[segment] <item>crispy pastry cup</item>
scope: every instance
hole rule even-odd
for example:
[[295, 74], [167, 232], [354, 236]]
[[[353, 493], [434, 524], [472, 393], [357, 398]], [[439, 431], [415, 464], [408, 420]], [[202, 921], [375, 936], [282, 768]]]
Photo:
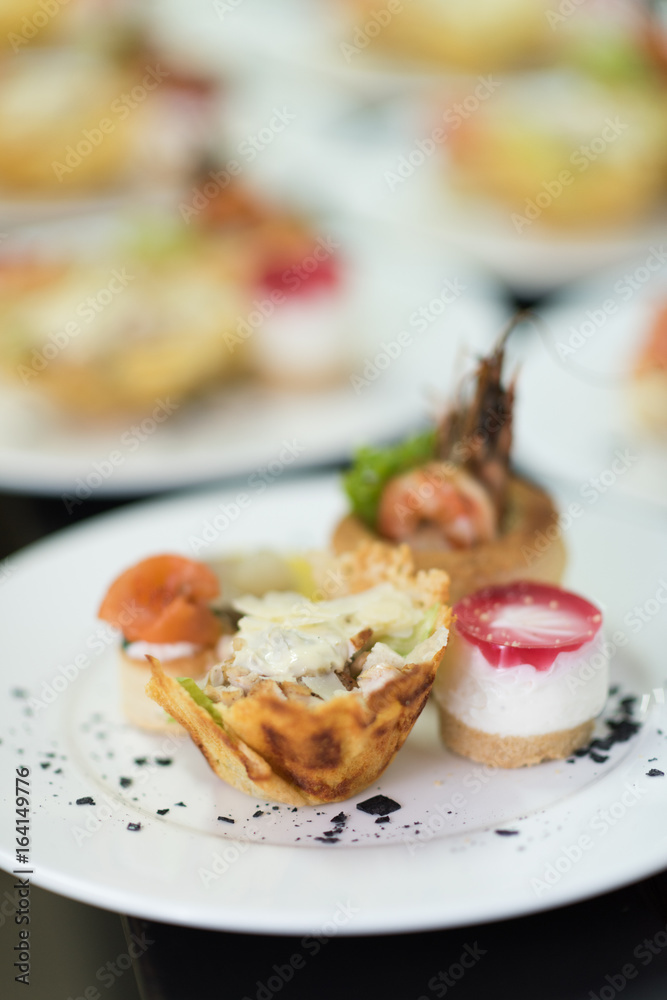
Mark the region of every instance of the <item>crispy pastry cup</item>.
[[448, 575], [439, 570], [415, 573], [409, 551], [405, 546], [394, 549], [373, 543], [338, 561], [345, 582], [340, 593], [356, 593], [386, 580], [415, 594], [424, 602], [424, 609], [439, 604], [434, 633], [407, 655], [405, 665], [392, 672], [385, 684], [364, 694], [357, 688], [328, 700], [289, 697], [272, 679], [260, 680], [247, 695], [226, 706], [221, 702], [215, 704], [219, 723], [173, 678], [166, 675], [158, 661], [151, 659], [153, 675], [145, 691], [188, 731], [216, 774], [223, 780], [250, 795], [296, 806], [340, 801], [353, 796], [376, 781], [403, 744], [428, 699], [447, 642], [450, 610], [447, 606]]

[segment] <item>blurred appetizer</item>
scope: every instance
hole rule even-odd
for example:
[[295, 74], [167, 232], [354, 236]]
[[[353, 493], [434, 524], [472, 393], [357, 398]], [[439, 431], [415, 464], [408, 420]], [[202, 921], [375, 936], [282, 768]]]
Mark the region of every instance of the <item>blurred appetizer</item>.
[[568, 591], [527, 581], [485, 589], [458, 602], [453, 608], [454, 624], [448, 653], [437, 676], [434, 691], [440, 714], [442, 739], [449, 749], [480, 763], [496, 767], [514, 768], [567, 757], [590, 740], [596, 716], [602, 711], [608, 693], [608, 659], [601, 633], [602, 614], [593, 604]]
[[221, 595], [218, 576], [205, 564], [178, 555], [164, 554], [147, 558], [125, 571], [112, 583], [99, 609], [99, 617], [121, 631], [123, 639], [119, 652], [121, 700], [124, 714], [131, 723], [147, 730], [175, 732], [179, 728], [144, 692], [151, 673], [147, 655], [159, 657], [168, 676], [202, 679], [219, 657], [218, 644], [222, 634], [232, 632], [230, 619], [215, 613], [212, 604]]
[[533, 228], [552, 227], [571, 230], [620, 226], [645, 218], [664, 195], [667, 163], [667, 125], [664, 113], [664, 95], [654, 86], [637, 85], [623, 76], [611, 85], [601, 66], [597, 74], [575, 67], [505, 80], [499, 89], [467, 117], [456, 116], [443, 147], [448, 157], [448, 177], [456, 191], [469, 197], [489, 199], [507, 211], [508, 224], [517, 235], [533, 232]]
[[[332, 543], [335, 553], [349, 552], [368, 540], [377, 539], [410, 545], [417, 568], [437, 567], [446, 570], [451, 579], [451, 597], [454, 602], [486, 585], [524, 578], [558, 583], [564, 570], [565, 551], [554, 505], [546, 491], [512, 472], [510, 464], [514, 386], [502, 387], [502, 373], [506, 333], [490, 357], [482, 360], [469, 385], [463, 384], [456, 407], [433, 429], [390, 448], [361, 448], [343, 483], [353, 509], [336, 527]], [[544, 547], [535, 544], [545, 535], [554, 540]]]
[[195, 94], [191, 85], [149, 52], [132, 52], [122, 58], [86, 48], [72, 47], [24, 52], [20, 58], [5, 56], [0, 62], [0, 129], [4, 138], [0, 148], [0, 192], [29, 198], [68, 198], [119, 191], [142, 184], [175, 184], [193, 171], [209, 140], [210, 124], [205, 93]]
[[31, 391], [43, 393], [68, 413], [99, 417], [114, 417], [150, 412], [162, 401], [169, 400], [170, 412], [184, 399], [235, 374], [241, 362], [238, 351], [231, 351], [228, 340], [234, 333], [238, 317], [248, 310], [250, 268], [241, 249], [230, 242], [152, 217], [135, 221], [123, 233], [84, 259], [81, 254], [51, 259], [5, 257], [0, 265], [0, 314], [4, 334], [0, 346], [0, 369]]
[[339, 569], [346, 582], [346, 595], [314, 602], [300, 594], [271, 592], [260, 598], [247, 596], [232, 602], [240, 616], [230, 655], [210, 671], [204, 691], [193, 681], [170, 678], [156, 658], [147, 693], [188, 731], [218, 777], [248, 794], [297, 806], [344, 800], [372, 784], [385, 769], [404, 742], [427, 699], [448, 638], [447, 575], [439, 570], [415, 573], [408, 549], [369, 545], [340, 561]]
[[630, 402], [634, 412], [641, 425], [657, 436], [667, 437], [667, 305], [662, 304], [656, 311], [648, 335], [641, 346], [629, 383]]
[[392, 10], [391, 5], [380, 10], [375, 0], [346, 0], [354, 17], [354, 27], [349, 30], [347, 44], [351, 50], [379, 53], [422, 67], [480, 72], [485, 72], [537, 64], [549, 57], [557, 38], [547, 22], [548, 3], [544, 0], [476, 0], [464, 4], [454, 0], [412, 0]]
[[250, 364], [254, 373], [270, 385], [287, 389], [316, 390], [341, 380], [348, 374], [352, 364], [349, 308], [348, 303], [349, 273], [337, 239], [319, 235], [310, 223], [294, 213], [264, 202], [237, 181], [231, 181], [206, 203], [200, 224], [235, 234], [236, 238], [248, 246], [255, 270], [255, 286], [252, 307], [237, 325], [237, 340], [248, 345]]

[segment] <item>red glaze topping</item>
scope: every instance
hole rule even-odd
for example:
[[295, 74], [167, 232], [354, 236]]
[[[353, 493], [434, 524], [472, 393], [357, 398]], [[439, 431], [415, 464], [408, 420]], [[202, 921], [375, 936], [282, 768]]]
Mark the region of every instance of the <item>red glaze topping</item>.
[[597, 607], [578, 595], [554, 586], [525, 581], [513, 583], [486, 588], [462, 599], [452, 608], [456, 618], [456, 628], [459, 635], [480, 649], [486, 660], [494, 667], [510, 667], [529, 663], [538, 670], [548, 670], [559, 653], [575, 651], [595, 638], [601, 626], [602, 615]]
[[280, 270], [273, 270], [266, 273], [262, 280], [262, 287], [268, 292], [279, 291], [290, 297], [307, 295], [322, 290], [332, 289], [337, 286], [339, 279], [339, 270], [337, 260], [332, 256], [328, 256], [321, 260], [313, 254], [291, 267]]

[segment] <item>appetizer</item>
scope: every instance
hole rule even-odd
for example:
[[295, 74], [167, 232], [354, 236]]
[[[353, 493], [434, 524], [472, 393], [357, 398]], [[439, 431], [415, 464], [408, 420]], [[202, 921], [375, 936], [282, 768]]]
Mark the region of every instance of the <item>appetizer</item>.
[[448, 748], [479, 763], [506, 768], [536, 764], [543, 760], [565, 758], [590, 741], [595, 719], [605, 704], [608, 688], [608, 659], [601, 633], [602, 615], [598, 608], [580, 596], [558, 588], [525, 581], [489, 588], [462, 599], [453, 608], [454, 622], [450, 646], [433, 691], [439, 707], [442, 739]]
[[100, 607], [99, 617], [120, 630], [124, 639], [119, 651], [121, 700], [124, 714], [131, 723], [147, 730], [175, 732], [177, 725], [145, 695], [145, 687], [151, 675], [147, 655], [159, 657], [167, 674], [174, 677], [188, 677], [199, 681], [218, 658], [218, 643], [224, 632], [231, 633], [232, 629], [228, 619], [215, 613], [210, 604], [220, 595], [219, 577], [207, 565], [178, 555], [164, 554], [147, 558], [122, 573], [111, 585]]
[[667, 305], [663, 305], [656, 310], [647, 336], [642, 345], [631, 375], [629, 388], [631, 404], [640, 423], [657, 436], [667, 436]]
[[[344, 481], [353, 509], [336, 527], [332, 546], [337, 553], [354, 550], [359, 544], [375, 538], [409, 545], [417, 568], [437, 567], [446, 570], [451, 580], [452, 602], [486, 585], [523, 578], [559, 582], [564, 568], [565, 552], [553, 502], [543, 489], [510, 471], [514, 385], [502, 387], [501, 376], [507, 331], [490, 357], [482, 360], [473, 378], [473, 392], [467, 397], [463, 385], [457, 406], [433, 429], [389, 449], [362, 448]], [[544, 535], [553, 540], [546, 545], [536, 544]]]
[[240, 617], [229, 655], [211, 669], [203, 691], [193, 680], [176, 680], [152, 657], [153, 675], [146, 692], [188, 731], [218, 777], [248, 794], [297, 806], [346, 800], [374, 782], [399, 750], [427, 700], [448, 639], [447, 575], [439, 570], [415, 573], [408, 547], [390, 548], [375, 543], [339, 560], [338, 570], [345, 581], [344, 595], [315, 602], [295, 592], [269, 592], [260, 598], [248, 596], [232, 602]]
[[223, 238], [188, 229], [180, 224], [152, 217], [133, 220], [123, 233], [87, 255], [62, 251], [53, 259], [24, 256], [6, 257], [0, 266], [2, 341], [0, 348], [0, 367], [8, 377], [56, 402], [61, 409], [72, 414], [106, 418], [152, 412], [165, 398], [174, 409], [183, 400], [238, 373], [241, 355], [226, 343], [249, 302], [249, 265], [242, 250]]
[[485, 0], [464, 4], [454, 0], [413, 0], [408, 4], [401, 4], [392, 14], [392, 7], [380, 10], [374, 0], [346, 0], [355, 16], [355, 28], [349, 32], [349, 45], [351, 49], [379, 52], [419, 65], [475, 72], [485, 72], [534, 64], [547, 57], [557, 40], [546, 19], [548, 4], [543, 0]]

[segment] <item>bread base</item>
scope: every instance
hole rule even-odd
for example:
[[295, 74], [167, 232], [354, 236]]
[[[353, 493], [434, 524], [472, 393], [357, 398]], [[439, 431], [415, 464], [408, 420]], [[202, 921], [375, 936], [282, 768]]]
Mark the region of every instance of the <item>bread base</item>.
[[[124, 715], [131, 724], [148, 731], [166, 733], [174, 735], [185, 735], [185, 730], [145, 693], [145, 688], [151, 678], [151, 668], [148, 661], [132, 659], [121, 649], [119, 653], [119, 670], [121, 694], [121, 704]], [[214, 649], [206, 649], [193, 656], [179, 658], [162, 663], [164, 672], [172, 678], [190, 677], [197, 681], [203, 678], [218, 659]]]
[[554, 731], [527, 737], [489, 734], [469, 726], [439, 705], [441, 741], [451, 750], [478, 763], [501, 768], [516, 768], [536, 764], [546, 760], [568, 758], [575, 750], [589, 743], [594, 727], [594, 718], [570, 729]]
[[[510, 480], [508, 492], [508, 510], [502, 532], [497, 539], [462, 550], [410, 550], [417, 569], [440, 568], [450, 575], [450, 600], [452, 604], [483, 587], [524, 579], [556, 584], [561, 581], [566, 561], [566, 554], [561, 531], [557, 521], [558, 514], [548, 493], [526, 480], [513, 476]], [[355, 550], [362, 542], [381, 540], [356, 515], [348, 515], [336, 527], [331, 541], [335, 554]]]

